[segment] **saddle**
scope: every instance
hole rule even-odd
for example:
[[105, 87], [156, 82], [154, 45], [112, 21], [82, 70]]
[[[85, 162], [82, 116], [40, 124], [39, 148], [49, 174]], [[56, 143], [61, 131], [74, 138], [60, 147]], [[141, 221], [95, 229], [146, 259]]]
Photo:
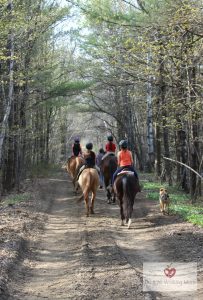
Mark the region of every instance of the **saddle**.
[[122, 176], [126, 174], [133, 175], [134, 175], [134, 172], [131, 171], [126, 169], [127, 170], [123, 170], [117, 174], [117, 178], [118, 176]]
[[111, 156], [115, 156], [115, 153], [113, 152], [108, 152], [106, 153], [105, 153], [101, 160], [103, 161], [106, 157]]
[[90, 169], [88, 168], [96, 169], [98, 172], [99, 174], [99, 169], [96, 165], [92, 167], [86, 165], [82, 165], [78, 171], [77, 175], [76, 173], [75, 181], [78, 181], [81, 174], [85, 169]]

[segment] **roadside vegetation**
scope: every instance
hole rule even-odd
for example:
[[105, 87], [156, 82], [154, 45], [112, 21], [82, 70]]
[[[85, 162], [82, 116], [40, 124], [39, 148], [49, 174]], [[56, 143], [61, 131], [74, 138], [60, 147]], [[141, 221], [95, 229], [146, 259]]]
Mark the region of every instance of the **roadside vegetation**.
[[180, 190], [180, 189], [177, 185], [171, 186], [170, 186], [166, 183], [162, 184], [159, 182], [153, 181], [151, 182], [144, 182], [143, 185], [144, 189], [147, 193], [146, 197], [151, 200], [157, 202], [157, 206], [159, 203], [159, 190], [162, 186], [163, 187], [167, 189], [170, 197], [170, 214], [177, 214], [183, 218], [184, 220], [196, 225], [203, 227], [203, 210], [202, 199], [199, 198], [199, 202], [198, 200], [197, 203], [193, 204], [191, 203], [191, 199], [190, 195]]

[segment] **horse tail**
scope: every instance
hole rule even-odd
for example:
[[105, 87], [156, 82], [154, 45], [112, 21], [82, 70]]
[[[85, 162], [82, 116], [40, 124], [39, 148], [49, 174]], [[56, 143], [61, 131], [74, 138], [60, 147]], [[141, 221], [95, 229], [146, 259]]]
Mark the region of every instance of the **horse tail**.
[[90, 171], [88, 175], [90, 175], [86, 177], [85, 186], [82, 185], [84, 184], [82, 179], [80, 186], [82, 190], [82, 194], [78, 200], [77, 201], [77, 202], [81, 202], [85, 197], [89, 191], [89, 188], [91, 184], [91, 179], [92, 181], [91, 176], [92, 178]]
[[84, 195], [82, 194], [78, 200], [77, 198], [77, 202], [81, 202], [83, 199]]
[[123, 207], [124, 213], [126, 220], [127, 221], [128, 221], [132, 214], [134, 201], [134, 196], [132, 192], [131, 194], [131, 188], [132, 184], [131, 177], [133, 176], [125, 175], [124, 175], [122, 179], [123, 195]]

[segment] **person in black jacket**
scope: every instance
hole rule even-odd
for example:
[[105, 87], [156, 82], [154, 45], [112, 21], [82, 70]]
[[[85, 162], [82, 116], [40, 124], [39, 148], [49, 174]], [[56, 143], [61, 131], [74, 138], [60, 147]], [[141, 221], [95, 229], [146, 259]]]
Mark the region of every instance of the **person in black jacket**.
[[78, 157], [76, 156], [82, 155], [82, 151], [79, 138], [75, 138], [74, 143], [72, 146], [72, 155]]
[[87, 151], [83, 154], [83, 156], [85, 160], [85, 166], [88, 168], [94, 168], [96, 164], [96, 157], [95, 152], [91, 149], [93, 149], [93, 145], [92, 143], [88, 143], [87, 145], [86, 143], [86, 147]]
[[90, 143], [87, 143], [86, 146], [87, 151], [83, 153], [83, 158], [84, 156], [85, 161], [84, 165], [81, 167], [80, 168], [78, 172], [77, 173], [75, 180], [77, 181], [80, 175], [85, 168], [95, 168], [98, 172], [100, 175], [100, 171], [98, 166], [96, 166], [96, 155], [94, 151], [92, 151], [93, 147], [93, 145], [90, 141]]

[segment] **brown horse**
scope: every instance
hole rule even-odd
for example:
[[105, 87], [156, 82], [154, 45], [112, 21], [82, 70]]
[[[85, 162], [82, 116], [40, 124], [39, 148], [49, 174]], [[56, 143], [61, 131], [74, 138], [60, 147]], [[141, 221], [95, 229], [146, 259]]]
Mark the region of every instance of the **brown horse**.
[[131, 220], [133, 209], [134, 202], [136, 194], [140, 191], [139, 181], [137, 177], [135, 177], [134, 173], [130, 171], [123, 171], [120, 175], [118, 174], [113, 187], [116, 195], [119, 201], [120, 209], [121, 221], [121, 225], [124, 226], [124, 221], [125, 219], [127, 224], [128, 222], [128, 228], [129, 230], [132, 221]]
[[112, 202], [115, 203], [115, 196], [113, 192], [112, 185], [112, 183], [111, 183], [113, 175], [117, 168], [117, 157], [114, 155], [110, 154], [101, 161], [101, 165], [100, 168], [104, 178], [104, 181], [105, 189], [107, 193], [107, 200], [109, 204], [112, 200]]
[[[73, 156], [69, 158], [66, 164], [66, 169], [67, 171], [70, 175], [73, 180], [73, 184], [75, 188], [75, 182], [74, 180], [76, 176], [76, 174], [81, 166], [84, 164], [84, 158], [80, 157], [82, 156], [75, 157], [77, 156]], [[77, 190], [77, 185], [76, 187], [76, 192]]]
[[76, 157], [77, 156], [71, 156], [68, 160], [66, 164], [66, 169], [68, 173], [69, 173], [72, 178], [74, 178], [76, 174], [77, 169], [84, 164], [84, 158], [80, 156]]
[[[80, 187], [81, 187], [83, 193], [79, 200], [79, 201], [83, 199], [84, 198], [86, 209], [86, 216], [88, 217], [90, 212], [90, 214], [94, 214], [94, 202], [96, 197], [96, 193], [99, 186], [99, 177], [98, 172], [96, 169], [92, 168], [85, 168], [79, 176], [78, 182]], [[89, 207], [89, 195], [91, 192], [91, 204]]]

